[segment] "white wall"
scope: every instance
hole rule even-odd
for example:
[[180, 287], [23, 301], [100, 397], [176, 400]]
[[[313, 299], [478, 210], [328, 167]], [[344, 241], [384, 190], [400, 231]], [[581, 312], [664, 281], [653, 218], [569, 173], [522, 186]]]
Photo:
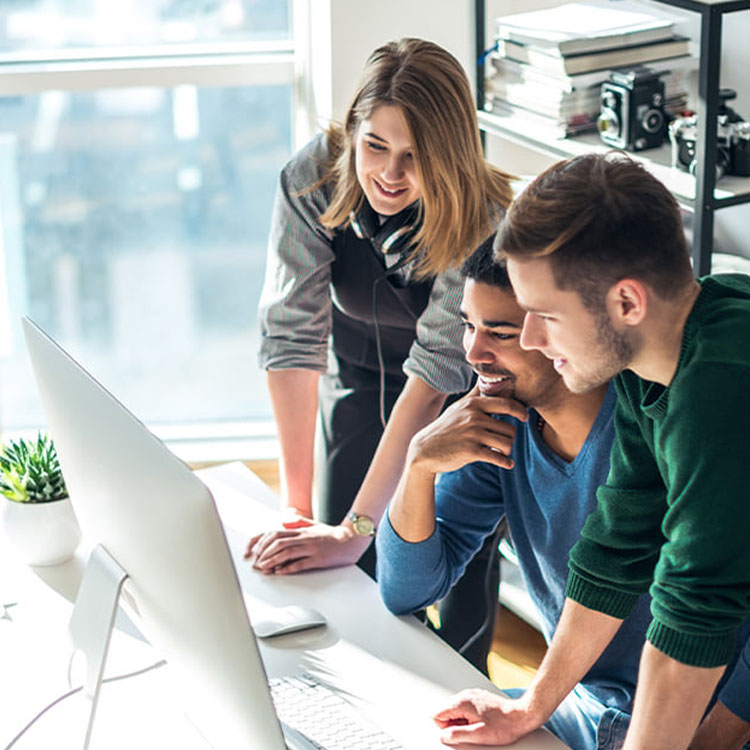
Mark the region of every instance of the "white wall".
[[[750, 121], [750, 57], [750, 11], [741, 11], [724, 15], [723, 27], [723, 48], [721, 74], [721, 86], [735, 89], [739, 95], [731, 105], [744, 119]], [[717, 249], [736, 252], [750, 258], [750, 204], [719, 210], [715, 216], [715, 236]]]
[[455, 55], [468, 71], [470, 80], [474, 81], [473, 46], [473, 19], [474, 3], [470, 0], [380, 0], [376, 2], [357, 0], [312, 0], [312, 25], [329, 23], [328, 29], [317, 32], [311, 41], [318, 113], [323, 120], [333, 117], [340, 120], [345, 113], [367, 57], [380, 44], [406, 36], [416, 36], [431, 40], [445, 47]]

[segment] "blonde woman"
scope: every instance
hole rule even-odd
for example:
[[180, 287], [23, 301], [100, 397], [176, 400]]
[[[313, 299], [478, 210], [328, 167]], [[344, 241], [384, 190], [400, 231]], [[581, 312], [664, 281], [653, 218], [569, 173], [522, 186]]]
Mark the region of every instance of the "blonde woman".
[[[269, 573], [289, 573], [356, 562], [365, 552], [398, 481], [410, 438], [439, 414], [449, 394], [467, 391], [472, 373], [464, 361], [458, 312], [463, 287], [457, 267], [493, 230], [511, 198], [510, 177], [484, 161], [470, 86], [462, 67], [450, 53], [432, 42], [410, 38], [382, 45], [371, 54], [343, 125], [330, 127], [301, 150], [282, 170], [271, 230], [267, 271], [260, 312], [262, 330], [261, 365], [265, 369], [281, 447], [281, 474], [284, 502], [300, 517], [279, 530], [251, 539], [247, 555], [259, 569]], [[317, 465], [317, 509], [312, 523], [314, 432], [320, 413], [324, 455]], [[372, 549], [360, 564], [373, 574]]]

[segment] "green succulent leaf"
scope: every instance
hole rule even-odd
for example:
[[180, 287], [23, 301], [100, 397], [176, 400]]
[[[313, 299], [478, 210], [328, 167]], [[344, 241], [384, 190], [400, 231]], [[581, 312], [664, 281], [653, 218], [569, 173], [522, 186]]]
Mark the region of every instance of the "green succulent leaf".
[[47, 434], [38, 433], [36, 441], [28, 441], [22, 438], [18, 440], [9, 440], [0, 449], [0, 494], [12, 500], [19, 502], [41, 503], [66, 498], [68, 494], [53, 441]]

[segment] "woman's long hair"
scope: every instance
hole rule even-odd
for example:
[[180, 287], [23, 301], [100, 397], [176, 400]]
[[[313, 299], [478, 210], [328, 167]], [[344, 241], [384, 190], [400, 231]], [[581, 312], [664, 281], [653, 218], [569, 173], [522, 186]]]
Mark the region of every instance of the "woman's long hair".
[[415, 165], [422, 196], [420, 202], [421, 227], [413, 240], [413, 256], [417, 261], [417, 273], [421, 276], [435, 275], [459, 264], [497, 227], [500, 210], [508, 206], [512, 197], [511, 176], [487, 163], [483, 156], [474, 102], [466, 75], [459, 62], [446, 50], [431, 42], [413, 37], [379, 46], [368, 58], [361, 81], [348, 110], [343, 126], [333, 124], [327, 132], [331, 162], [327, 173], [321, 182], [330, 182], [334, 185], [331, 202], [319, 221], [328, 229], [344, 229], [366, 199], [356, 175], [355, 144], [359, 127], [380, 105], [398, 106], [406, 119], [414, 147]]

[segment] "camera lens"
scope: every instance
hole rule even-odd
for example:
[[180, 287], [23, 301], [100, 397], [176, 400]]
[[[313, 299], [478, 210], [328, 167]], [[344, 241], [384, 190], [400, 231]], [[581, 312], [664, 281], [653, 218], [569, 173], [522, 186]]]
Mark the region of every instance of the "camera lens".
[[620, 122], [618, 117], [614, 110], [607, 108], [602, 108], [601, 112], [597, 119], [597, 128], [599, 132], [603, 134], [605, 133], [611, 136], [616, 136], [620, 130]]
[[750, 122], [743, 122], [733, 123], [733, 130], [731, 148], [731, 160], [732, 174], [740, 176], [750, 176]]
[[662, 113], [660, 110], [650, 109], [644, 115], [641, 122], [643, 129], [650, 133], [657, 133], [662, 129], [664, 122], [664, 118]]
[[694, 168], [695, 160], [695, 141], [683, 141], [679, 143], [678, 150], [678, 159], [680, 164], [684, 167], [686, 167], [692, 172]]
[[[718, 147], [716, 153], [715, 176], [715, 180], [717, 181], [723, 177], [727, 172], [727, 168], [730, 163], [730, 153], [723, 147]], [[696, 175], [697, 165], [697, 161], [695, 158], [690, 162], [689, 169], [689, 173], [694, 176]]]

